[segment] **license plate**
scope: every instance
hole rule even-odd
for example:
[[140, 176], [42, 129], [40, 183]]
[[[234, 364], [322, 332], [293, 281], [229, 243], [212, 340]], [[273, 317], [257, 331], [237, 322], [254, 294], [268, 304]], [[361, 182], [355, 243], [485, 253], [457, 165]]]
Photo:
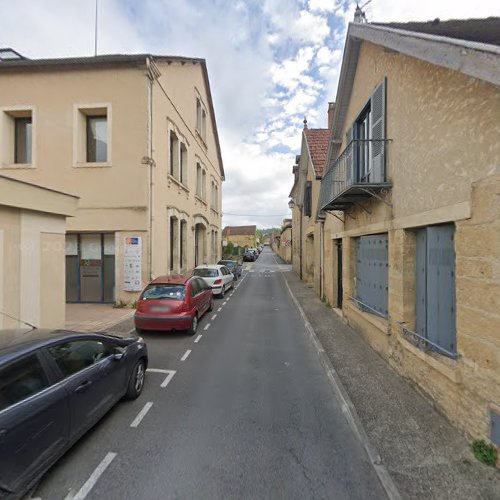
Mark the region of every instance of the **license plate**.
[[170, 308], [167, 306], [151, 306], [151, 312], [166, 312], [170, 311]]

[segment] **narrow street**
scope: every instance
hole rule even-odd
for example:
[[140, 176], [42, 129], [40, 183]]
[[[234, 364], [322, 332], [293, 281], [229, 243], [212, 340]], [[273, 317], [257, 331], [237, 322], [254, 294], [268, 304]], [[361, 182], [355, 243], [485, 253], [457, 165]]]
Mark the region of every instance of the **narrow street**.
[[138, 400], [118, 405], [47, 473], [32, 497], [55, 500], [70, 498], [145, 499], [190, 498], [304, 498], [367, 499], [387, 498], [376, 474], [358, 439], [352, 432], [332, 391], [329, 381], [305, 332], [303, 321], [287, 289], [281, 272], [290, 272], [289, 266], [278, 265], [272, 251], [266, 248], [257, 261], [247, 266], [234, 291], [216, 300], [213, 312], [205, 315], [195, 336], [156, 333], [145, 335], [150, 355], [150, 369], [166, 371], [149, 371], [144, 392]]

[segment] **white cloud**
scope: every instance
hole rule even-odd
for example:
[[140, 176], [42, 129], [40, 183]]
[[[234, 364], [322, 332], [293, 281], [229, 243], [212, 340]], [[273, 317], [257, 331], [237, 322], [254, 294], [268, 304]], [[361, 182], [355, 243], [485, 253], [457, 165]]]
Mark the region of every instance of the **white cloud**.
[[309, 9], [312, 11], [333, 12], [338, 6], [338, 1], [336, 0], [310, 0], [309, 3]]

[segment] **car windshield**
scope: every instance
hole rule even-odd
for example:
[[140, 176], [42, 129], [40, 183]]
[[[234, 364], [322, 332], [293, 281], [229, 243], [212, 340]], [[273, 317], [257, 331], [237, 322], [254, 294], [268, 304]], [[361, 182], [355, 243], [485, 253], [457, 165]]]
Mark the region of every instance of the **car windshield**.
[[217, 269], [200, 268], [194, 270], [193, 275], [203, 277], [217, 277], [218, 273]]
[[150, 284], [144, 291], [141, 297], [141, 300], [183, 300], [185, 297], [186, 289], [185, 285], [179, 284]]
[[234, 267], [236, 263], [233, 261], [221, 261], [220, 263], [221, 265], [225, 265], [226, 267], [230, 268]]

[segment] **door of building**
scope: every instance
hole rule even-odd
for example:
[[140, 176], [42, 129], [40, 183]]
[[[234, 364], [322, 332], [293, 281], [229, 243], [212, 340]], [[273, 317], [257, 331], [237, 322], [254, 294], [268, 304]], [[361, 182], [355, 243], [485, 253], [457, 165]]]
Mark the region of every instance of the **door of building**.
[[113, 302], [115, 295], [114, 291], [115, 285], [115, 256], [114, 233], [74, 233], [66, 235], [66, 302]]
[[343, 304], [343, 288], [342, 277], [343, 273], [342, 258], [342, 240], [338, 239], [336, 242], [337, 252], [337, 308], [341, 309]]

